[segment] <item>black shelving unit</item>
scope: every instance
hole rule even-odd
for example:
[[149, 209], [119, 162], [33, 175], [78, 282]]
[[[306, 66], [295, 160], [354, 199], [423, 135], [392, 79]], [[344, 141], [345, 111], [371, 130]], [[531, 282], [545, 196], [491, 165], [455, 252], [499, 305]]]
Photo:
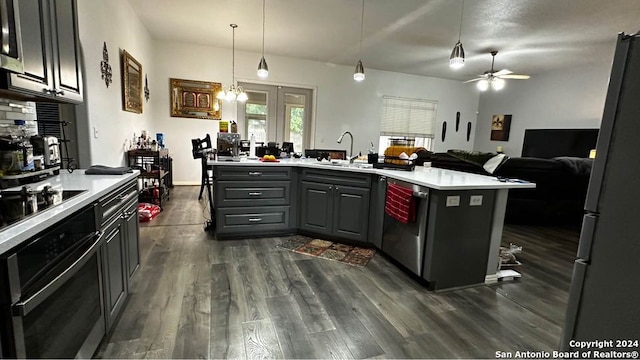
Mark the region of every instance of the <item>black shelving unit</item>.
[[[141, 171], [139, 178], [139, 201], [156, 204], [162, 209], [164, 202], [169, 201], [170, 197], [170, 189], [172, 186], [172, 160], [167, 149], [153, 150], [137, 149], [128, 151], [128, 166]], [[158, 182], [157, 193], [154, 183]]]

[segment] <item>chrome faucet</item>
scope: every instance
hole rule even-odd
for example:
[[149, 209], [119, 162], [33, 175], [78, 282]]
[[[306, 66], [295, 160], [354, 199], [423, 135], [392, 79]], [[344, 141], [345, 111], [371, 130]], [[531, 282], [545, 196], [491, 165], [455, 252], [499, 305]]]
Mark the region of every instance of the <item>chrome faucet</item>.
[[345, 135], [347, 134], [351, 137], [350, 152], [349, 156], [350, 164], [351, 162], [352, 164], [356, 157], [353, 156], [353, 135], [348, 131], [344, 131], [341, 136], [337, 139], [337, 143], [341, 143]]

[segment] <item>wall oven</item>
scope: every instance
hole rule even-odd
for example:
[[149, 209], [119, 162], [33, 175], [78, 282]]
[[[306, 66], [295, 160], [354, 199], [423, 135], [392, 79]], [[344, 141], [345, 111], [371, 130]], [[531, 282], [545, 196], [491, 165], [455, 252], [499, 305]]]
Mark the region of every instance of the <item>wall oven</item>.
[[15, 250], [0, 257], [2, 283], [6, 284], [1, 295], [3, 356], [22, 358], [91, 358], [105, 332], [100, 251], [102, 239], [99, 230], [99, 220], [94, 204], [76, 213], [50, 230], [46, 230]]
[[0, 0], [0, 23], [1, 27], [0, 46], [0, 68], [13, 72], [24, 73], [22, 53], [22, 45], [18, 4], [18, 0]]

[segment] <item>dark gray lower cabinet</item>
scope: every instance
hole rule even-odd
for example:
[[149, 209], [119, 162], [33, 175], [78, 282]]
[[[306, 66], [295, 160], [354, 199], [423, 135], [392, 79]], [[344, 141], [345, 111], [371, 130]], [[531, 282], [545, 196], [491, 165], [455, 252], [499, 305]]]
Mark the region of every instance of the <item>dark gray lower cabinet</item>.
[[217, 166], [215, 170], [215, 202], [216, 234], [219, 238], [249, 236], [261, 236], [291, 233], [296, 228], [297, 214], [297, 174], [291, 167], [269, 166], [256, 167], [252, 166]]
[[332, 195], [333, 185], [302, 181], [300, 195], [301, 213], [299, 224], [300, 229], [306, 230], [320, 234], [331, 234], [331, 214], [333, 207], [333, 197]]
[[135, 272], [139, 267], [140, 260], [139, 259], [139, 236], [138, 213], [137, 209], [138, 203], [136, 200], [127, 205], [123, 214], [124, 224], [125, 240], [127, 251], [127, 261], [128, 279], [131, 280]]
[[126, 263], [124, 242], [125, 238], [121, 218], [116, 216], [105, 228], [103, 235], [105, 239], [103, 255], [103, 268], [104, 294], [106, 310], [106, 328], [110, 329], [117, 316], [122, 309], [127, 295], [127, 282], [128, 278], [125, 268]]
[[353, 240], [367, 242], [370, 189], [347, 186], [303, 181], [301, 185], [301, 212], [299, 224], [301, 230]]
[[137, 179], [116, 190], [99, 200], [99, 204], [103, 220], [101, 228], [102, 235], [105, 239], [102, 252], [103, 286], [106, 320], [106, 332], [110, 330], [124, 306], [125, 301], [130, 291], [131, 280], [139, 266], [139, 234], [137, 210], [138, 200]]

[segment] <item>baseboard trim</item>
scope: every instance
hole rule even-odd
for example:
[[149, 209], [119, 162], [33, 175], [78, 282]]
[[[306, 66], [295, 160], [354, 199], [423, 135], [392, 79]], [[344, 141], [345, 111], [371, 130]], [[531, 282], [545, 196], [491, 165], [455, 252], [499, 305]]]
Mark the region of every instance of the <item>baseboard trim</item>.
[[184, 186], [199, 186], [202, 184], [198, 181], [175, 181], [174, 180], [173, 185]]

